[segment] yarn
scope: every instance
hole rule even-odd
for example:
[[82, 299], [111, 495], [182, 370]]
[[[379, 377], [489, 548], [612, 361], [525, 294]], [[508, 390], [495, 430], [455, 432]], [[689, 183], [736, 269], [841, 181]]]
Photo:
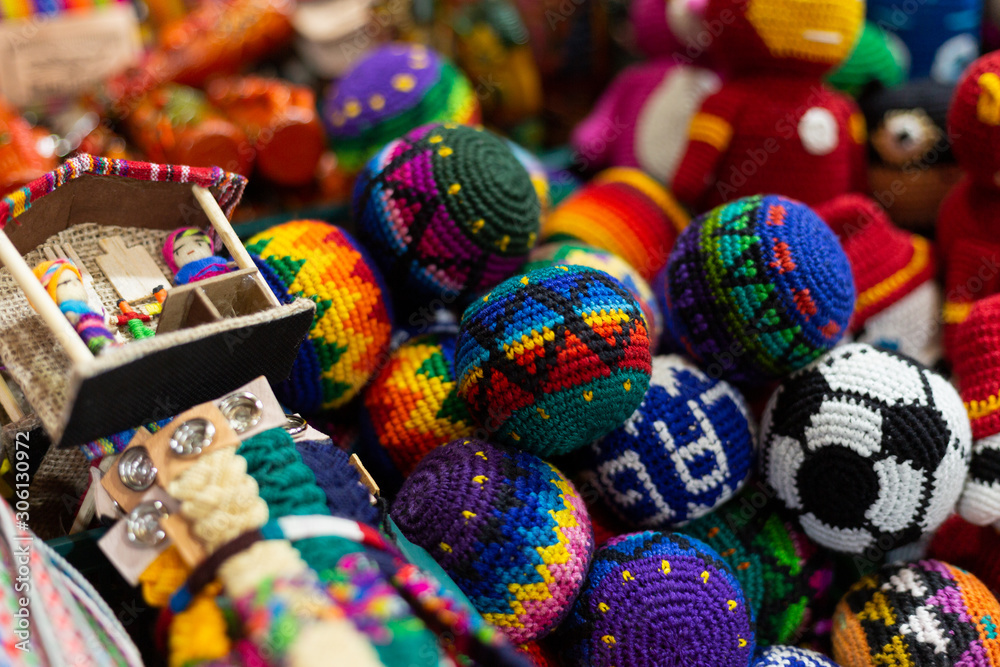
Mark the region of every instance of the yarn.
[[232, 645], [227, 633], [227, 619], [215, 601], [221, 593], [221, 585], [212, 583], [196, 596], [187, 609], [172, 618], [169, 640], [169, 667], [184, 667], [196, 662], [224, 659], [230, 652]]
[[907, 76], [908, 63], [899, 47], [883, 29], [871, 21], [864, 21], [860, 35], [850, 55], [833, 71], [826, 76], [826, 81], [832, 88], [857, 98], [869, 88], [877, 87], [889, 89], [903, 83]]
[[782, 376], [811, 362], [836, 344], [846, 331], [855, 297], [849, 262], [835, 237], [810, 207], [780, 196], [752, 196], [723, 205], [697, 218], [679, 237], [665, 270], [668, 295], [665, 319], [671, 334], [711, 377], [723, 376], [737, 382], [762, 383]]
[[990, 526], [976, 526], [957, 516], [951, 516], [935, 533], [927, 549], [927, 557], [945, 561], [958, 567], [968, 570], [982, 581], [995, 596], [1000, 596], [1000, 560], [995, 555], [1000, 552], [1000, 529]]
[[820, 653], [806, 649], [789, 646], [770, 646], [759, 650], [752, 663], [752, 667], [839, 667], [836, 663]]
[[331, 439], [299, 441], [294, 445], [304, 464], [313, 471], [316, 485], [323, 491], [330, 515], [348, 518], [374, 527], [378, 521], [378, 509], [369, 502], [369, 492], [360, 482], [358, 471], [349, 464], [350, 456], [334, 444]]
[[682, 357], [673, 355], [653, 357], [650, 384], [638, 409], [621, 425], [583, 451], [586, 467], [606, 504], [625, 521], [635, 527], [659, 529], [682, 525], [710, 512], [733, 496], [745, 482], [754, 467], [755, 428], [742, 394], [724, 381], [710, 378]]
[[349, 172], [356, 172], [385, 144], [420, 126], [436, 122], [478, 123], [480, 118], [479, 102], [468, 79], [438, 53], [422, 45], [396, 42], [371, 49], [328, 92], [322, 104], [322, 115], [331, 144], [337, 155], [338, 165]]
[[471, 436], [475, 427], [464, 401], [458, 395], [458, 383], [455, 376], [455, 356], [456, 336], [448, 333], [424, 335], [408, 340], [392, 353], [388, 362], [365, 391], [362, 415], [363, 432], [359, 453], [381, 485], [386, 485], [390, 496], [425, 455], [434, 448], [455, 439]]
[[854, 584], [837, 606], [833, 624], [833, 657], [841, 667], [867, 667], [871, 665], [908, 665], [934, 667], [966, 665], [981, 667], [995, 667], [1000, 664], [1000, 635], [997, 631], [997, 620], [1000, 616], [1000, 603], [974, 575], [941, 561], [923, 560], [916, 562], [890, 564]]
[[300, 220], [282, 224], [253, 236], [247, 246], [263, 276], [280, 300], [288, 303], [301, 295], [316, 302], [316, 314], [309, 334], [300, 347], [289, 378], [274, 389], [278, 397], [287, 408], [307, 414], [342, 406], [359, 393], [387, 354], [391, 330], [389, 296], [378, 270], [362, 247], [343, 230], [320, 221]]
[[402, 486], [390, 511], [401, 532], [411, 541], [427, 550], [452, 578], [488, 622], [500, 628], [512, 641], [520, 643], [544, 637], [562, 620], [583, 584], [593, 551], [593, 535], [585, 505], [572, 484], [558, 470], [529, 453], [504, 449], [479, 440], [456, 440], [427, 454]]
[[810, 626], [818, 620], [817, 609], [827, 599], [833, 580], [833, 566], [826, 552], [813, 543], [799, 528], [779, 514], [780, 504], [755, 485], [750, 487], [713, 513], [687, 524], [683, 529], [684, 534], [700, 539], [715, 550], [728, 563], [740, 584], [755, 617], [758, 645], [777, 645], [797, 642]]
[[568, 664], [598, 667], [639, 667], [652, 664], [691, 667], [749, 667], [755, 647], [754, 618], [739, 584], [730, 568], [715, 551], [700, 541], [680, 534], [647, 531], [614, 538], [597, 553], [585, 585], [570, 615], [558, 630]]
[[[88, 303], [80, 271], [71, 260], [64, 259], [56, 259], [39, 263], [32, 271], [69, 321], [88, 348], [93, 354], [98, 355], [109, 349], [119, 345], [111, 331], [105, 325], [103, 312], [94, 311]], [[76, 278], [74, 284], [66, 284], [63, 274], [67, 272]]]
[[565, 242], [561, 243], [547, 243], [532, 250], [528, 257], [528, 262], [520, 269], [523, 273], [560, 264], [585, 266], [606, 272], [624, 285], [639, 304], [646, 322], [647, 333], [650, 337], [654, 354], [663, 329], [662, 313], [651, 288], [644, 278], [631, 266], [621, 258], [609, 252], [582, 243]]
[[650, 343], [641, 310], [626, 288], [606, 273], [585, 267], [560, 265], [511, 278], [475, 302], [463, 313], [455, 364], [459, 392], [473, 418], [497, 443], [513, 445], [541, 456], [563, 455], [599, 438], [623, 422], [640, 404], [650, 376]]
[[902, 231], [894, 226], [883, 209], [871, 199], [858, 195], [845, 195], [817, 207], [815, 212], [828, 223], [839, 238], [849, 262], [857, 295], [849, 330], [856, 340], [903, 353], [927, 365], [932, 365], [938, 360], [940, 348], [938, 321], [942, 298], [935, 282], [936, 264], [930, 242], [922, 237]]
[[360, 237], [373, 252], [391, 285], [402, 287], [421, 296], [450, 299], [482, 293], [514, 273], [522, 263], [538, 236], [541, 205], [530, 175], [503, 139], [484, 129], [450, 124], [423, 126], [386, 145], [366, 166], [355, 183], [352, 208]]
[[182, 586], [190, 573], [190, 569], [185, 564], [176, 546], [172, 545], [161, 552], [139, 576], [138, 580], [142, 590], [143, 599], [149, 606], [160, 608], [167, 606], [173, 593]]
[[969, 316], [958, 328], [956, 333], [954, 372], [961, 390], [961, 396], [971, 423], [973, 443], [969, 474], [958, 510], [966, 520], [978, 525], [995, 524], [1000, 528], [1000, 380], [997, 375], [1000, 358], [1000, 295], [994, 295], [976, 302], [972, 307]]
[[543, 241], [574, 239], [617, 255], [627, 261], [643, 278], [650, 280], [664, 266], [679, 232], [689, 223], [689, 216], [668, 191], [654, 180], [638, 169], [620, 167], [606, 170], [597, 175], [591, 182], [567, 198], [543, 223], [541, 235]]
[[983, 4], [981, 0], [947, 0], [908, 7], [900, 17], [900, 6], [888, 0], [870, 0], [867, 4], [867, 13], [870, 20], [893, 33], [897, 47], [903, 51], [905, 59], [909, 64], [909, 74], [912, 79], [929, 77], [947, 83], [956, 81], [969, 64], [979, 55], [980, 28]]
[[954, 509], [969, 470], [971, 435], [968, 419], [957, 392], [943, 377], [907, 357], [859, 343], [840, 346], [810, 366], [790, 376], [770, 398], [761, 425], [760, 471], [786, 506], [797, 514], [806, 533], [823, 547], [850, 554], [882, 553], [916, 540], [938, 527]]

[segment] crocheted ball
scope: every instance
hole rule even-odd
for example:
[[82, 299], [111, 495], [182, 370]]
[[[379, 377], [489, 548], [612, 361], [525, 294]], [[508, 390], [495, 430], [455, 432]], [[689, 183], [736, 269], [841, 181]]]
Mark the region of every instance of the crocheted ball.
[[886, 565], [876, 574], [867, 576], [854, 584], [838, 605], [833, 622], [833, 656], [841, 667], [867, 667], [871, 665], [912, 665], [916, 667], [948, 667], [964, 665], [979, 667], [997, 667], [1000, 663], [1000, 634], [997, 630], [1000, 604], [980, 580], [971, 574], [941, 561], [924, 560], [916, 562]]
[[541, 268], [550, 267], [558, 264], [586, 266], [606, 272], [624, 285], [640, 305], [647, 325], [654, 351], [661, 335], [663, 323], [662, 313], [651, 288], [648, 283], [633, 267], [616, 255], [589, 245], [570, 242], [548, 243], [532, 250], [522, 271], [526, 273]]
[[392, 326], [388, 293], [378, 270], [362, 247], [343, 230], [323, 222], [311, 220], [300, 220], [282, 224], [253, 236], [246, 245], [263, 276], [279, 299], [288, 302], [300, 296], [313, 300], [317, 307], [312, 328], [301, 346], [288, 379], [276, 388], [276, 394], [287, 408], [307, 414], [344, 405], [354, 397], [369, 380], [387, 354]]
[[592, 246], [606, 250], [623, 258], [648, 281], [664, 266], [680, 231], [688, 224], [689, 216], [666, 189], [639, 169], [619, 167], [606, 170], [595, 177], [593, 181], [569, 197], [548, 216], [542, 227], [542, 240], [576, 239]]
[[361, 238], [373, 250], [390, 283], [425, 296], [452, 297], [482, 293], [517, 271], [538, 236], [541, 207], [532, 179], [505, 141], [485, 129], [447, 124], [421, 127], [384, 147], [359, 175], [354, 189], [353, 210]]
[[481, 114], [478, 100], [468, 79], [438, 53], [420, 44], [391, 43], [373, 49], [336, 83], [329, 90], [322, 104], [322, 115], [332, 146], [337, 154], [338, 165], [350, 172], [358, 171], [385, 144], [422, 125], [438, 122], [478, 123]]
[[797, 512], [807, 534], [822, 546], [846, 553], [881, 553], [913, 541], [937, 528], [954, 509], [969, 470], [971, 434], [968, 418], [958, 393], [943, 377], [907, 357], [859, 343], [840, 346], [809, 367], [792, 375], [770, 398], [761, 424], [760, 470], [788, 508]]
[[516, 643], [542, 638], [564, 618], [583, 584], [592, 557], [593, 536], [585, 505], [571, 483], [558, 470], [529, 453], [503, 449], [478, 440], [456, 440], [427, 454], [400, 489], [390, 513], [404, 536], [427, 550], [448, 573], [489, 623], [499, 627]]
[[814, 651], [790, 646], [770, 646], [759, 650], [753, 662], [751, 667], [840, 667], [827, 657]]
[[509, 279], [475, 302], [463, 314], [456, 355], [456, 375], [459, 381], [459, 395], [465, 400], [474, 419], [490, 433], [493, 441], [516, 446], [544, 457], [568, 453], [608, 433], [627, 419], [642, 401], [651, 373], [650, 343], [639, 305], [624, 286], [606, 273], [588, 267], [559, 265]]
[[434, 448], [455, 439], [472, 435], [474, 424], [463, 401], [458, 396], [455, 375], [455, 357], [456, 335], [442, 333], [424, 335], [407, 341], [392, 353], [386, 365], [376, 376], [364, 392], [362, 422], [365, 433], [359, 454], [381, 485], [383, 481], [391, 487], [397, 487], [423, 457]]
[[827, 553], [810, 540], [803, 532], [779, 513], [780, 505], [763, 485], [753, 485], [716, 511], [685, 526], [683, 532], [708, 544], [731, 566], [757, 619], [757, 645], [796, 643], [816, 618], [814, 613], [828, 597], [834, 574], [833, 565]]
[[664, 316], [672, 337], [712, 376], [722, 375], [739, 382], [762, 383], [802, 367], [833, 347], [845, 333], [855, 302], [850, 265], [834, 234], [808, 206], [780, 196], [751, 196], [722, 205], [694, 220], [679, 238], [667, 265], [668, 310]]
[[725, 381], [710, 378], [681, 356], [672, 355], [653, 358], [650, 384], [639, 407], [624, 423], [585, 450], [586, 468], [606, 503], [624, 520], [636, 527], [658, 529], [681, 525], [706, 514], [732, 497], [744, 483], [754, 467], [755, 428], [742, 394]]
[[644, 667], [654, 665], [694, 667], [748, 667], [755, 649], [754, 619], [741, 588], [732, 571], [716, 552], [701, 541], [678, 534], [647, 531], [614, 538], [595, 555], [590, 574], [577, 602], [559, 631], [567, 664], [595, 667]]

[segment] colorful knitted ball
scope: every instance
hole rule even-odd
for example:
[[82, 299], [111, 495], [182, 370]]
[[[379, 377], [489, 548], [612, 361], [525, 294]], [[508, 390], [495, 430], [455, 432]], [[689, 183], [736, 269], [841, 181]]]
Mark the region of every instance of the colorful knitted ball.
[[757, 623], [757, 645], [783, 644], [797, 642], [815, 620], [815, 610], [828, 597], [834, 574], [832, 560], [798, 528], [779, 514], [780, 502], [773, 500], [773, 493], [761, 485], [747, 488], [731, 501], [712, 513], [683, 527], [684, 534], [700, 539], [713, 548], [732, 568], [753, 610]]
[[761, 425], [760, 470], [787, 508], [797, 513], [806, 533], [818, 543], [836, 551], [853, 554], [877, 554], [914, 541], [936, 529], [955, 508], [968, 474], [971, 454], [971, 433], [968, 416], [956, 389], [940, 375], [905, 356], [857, 343], [838, 347], [812, 365], [790, 376], [770, 398]]
[[420, 126], [434, 122], [478, 123], [480, 116], [479, 104], [471, 84], [463, 74], [436, 52], [420, 44], [391, 43], [372, 50], [329, 90], [322, 106], [322, 114], [331, 143], [337, 155], [339, 165], [351, 173], [359, 170], [385, 144]]
[[362, 459], [382, 485], [393, 479], [400, 483], [429, 451], [452, 440], [472, 435], [474, 424], [463, 401], [458, 396], [455, 375], [455, 334], [426, 334], [409, 340], [395, 350], [364, 392], [362, 422], [367, 437], [363, 438]]
[[607, 273], [586, 267], [558, 265], [508, 279], [482, 298], [476, 299], [463, 315], [456, 353], [456, 375], [459, 381], [459, 395], [465, 400], [474, 419], [491, 434], [494, 441], [518, 447], [544, 457], [567, 453], [598, 439], [625, 421], [638, 407], [649, 384], [651, 369], [650, 343], [640, 307], [625, 287]]
[[531, 177], [502, 138], [482, 129], [448, 124], [422, 127], [385, 146], [359, 175], [354, 191], [353, 210], [361, 238], [373, 250], [390, 283], [425, 296], [452, 297], [479, 294], [518, 271], [538, 236], [541, 206]]
[[829, 658], [817, 652], [791, 646], [772, 646], [759, 649], [751, 667], [840, 667]]
[[890, 564], [855, 583], [839, 603], [834, 618], [832, 635], [834, 660], [843, 667], [897, 666], [932, 667], [1000, 667], [1000, 635], [999, 631], [1000, 604], [983, 583], [970, 573], [941, 561], [923, 560], [916, 562]]
[[647, 280], [652, 279], [665, 264], [680, 231], [688, 224], [689, 216], [680, 205], [664, 187], [639, 169], [619, 167], [601, 172], [587, 185], [570, 196], [549, 215], [542, 226], [542, 241], [573, 239], [606, 250], [623, 258]]
[[742, 394], [725, 381], [711, 378], [679, 355], [653, 357], [651, 382], [638, 409], [621, 425], [585, 450], [586, 466], [603, 499], [617, 515], [635, 527], [661, 529], [682, 525], [708, 513], [731, 498], [744, 483], [754, 468], [755, 427]]
[[700, 541], [680, 534], [647, 531], [613, 538], [595, 556], [589, 577], [571, 613], [558, 632], [563, 643], [564, 663], [592, 667], [652, 667], [656, 666], [713, 667], [749, 667], [755, 648], [754, 618], [740, 586], [732, 571], [713, 549]]
[[762, 383], [803, 367], [834, 346], [845, 333], [856, 300], [849, 262], [835, 235], [808, 206], [783, 197], [757, 195], [724, 204], [696, 219], [680, 236], [667, 264], [668, 311], [664, 315], [671, 334], [711, 376], [723, 375], [737, 382]]
[[406, 537], [429, 552], [474, 604], [486, 621], [502, 629], [513, 642], [528, 642], [546, 635], [565, 617], [585, 581], [593, 550], [593, 536], [585, 504], [572, 485], [558, 470], [529, 453], [501, 448], [478, 440], [457, 440], [431, 451], [417, 466], [398, 492], [390, 514]]
[[573, 242], [547, 243], [532, 250], [522, 271], [526, 273], [534, 270], [559, 264], [588, 266], [605, 272], [620, 281], [638, 302], [646, 319], [647, 329], [655, 351], [663, 326], [662, 314], [652, 290], [648, 283], [632, 266], [616, 255], [589, 245]]
[[249, 239], [247, 249], [278, 299], [288, 301], [301, 296], [316, 302], [316, 312], [312, 328], [300, 347], [289, 378], [276, 389], [278, 397], [287, 408], [308, 414], [345, 405], [364, 387], [388, 353], [391, 329], [389, 295], [378, 270], [360, 244], [339, 228], [320, 221], [300, 220], [282, 224], [260, 233]]

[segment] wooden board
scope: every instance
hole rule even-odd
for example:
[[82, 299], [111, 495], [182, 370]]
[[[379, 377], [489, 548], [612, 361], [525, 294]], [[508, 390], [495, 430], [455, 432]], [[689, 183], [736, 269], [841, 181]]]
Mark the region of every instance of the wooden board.
[[99, 245], [108, 254], [97, 256], [96, 261], [118, 293], [125, 300], [132, 301], [149, 297], [157, 286], [169, 287], [171, 283], [163, 274], [156, 263], [145, 248], [140, 246], [127, 248], [122, 238], [117, 235], [99, 240]]

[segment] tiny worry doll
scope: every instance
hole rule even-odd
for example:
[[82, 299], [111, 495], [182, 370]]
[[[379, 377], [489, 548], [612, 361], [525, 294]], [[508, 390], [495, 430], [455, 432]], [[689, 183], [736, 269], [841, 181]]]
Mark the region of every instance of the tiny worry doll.
[[175, 275], [175, 285], [183, 285], [230, 272], [228, 261], [214, 254], [215, 246], [208, 234], [196, 227], [184, 227], [171, 232], [164, 241], [163, 256], [168, 266]]
[[95, 311], [88, 303], [88, 298], [79, 269], [68, 259], [56, 259], [38, 264], [34, 269], [34, 273], [91, 351], [97, 356], [107, 349], [118, 345], [113, 334], [106, 326], [103, 313]]

